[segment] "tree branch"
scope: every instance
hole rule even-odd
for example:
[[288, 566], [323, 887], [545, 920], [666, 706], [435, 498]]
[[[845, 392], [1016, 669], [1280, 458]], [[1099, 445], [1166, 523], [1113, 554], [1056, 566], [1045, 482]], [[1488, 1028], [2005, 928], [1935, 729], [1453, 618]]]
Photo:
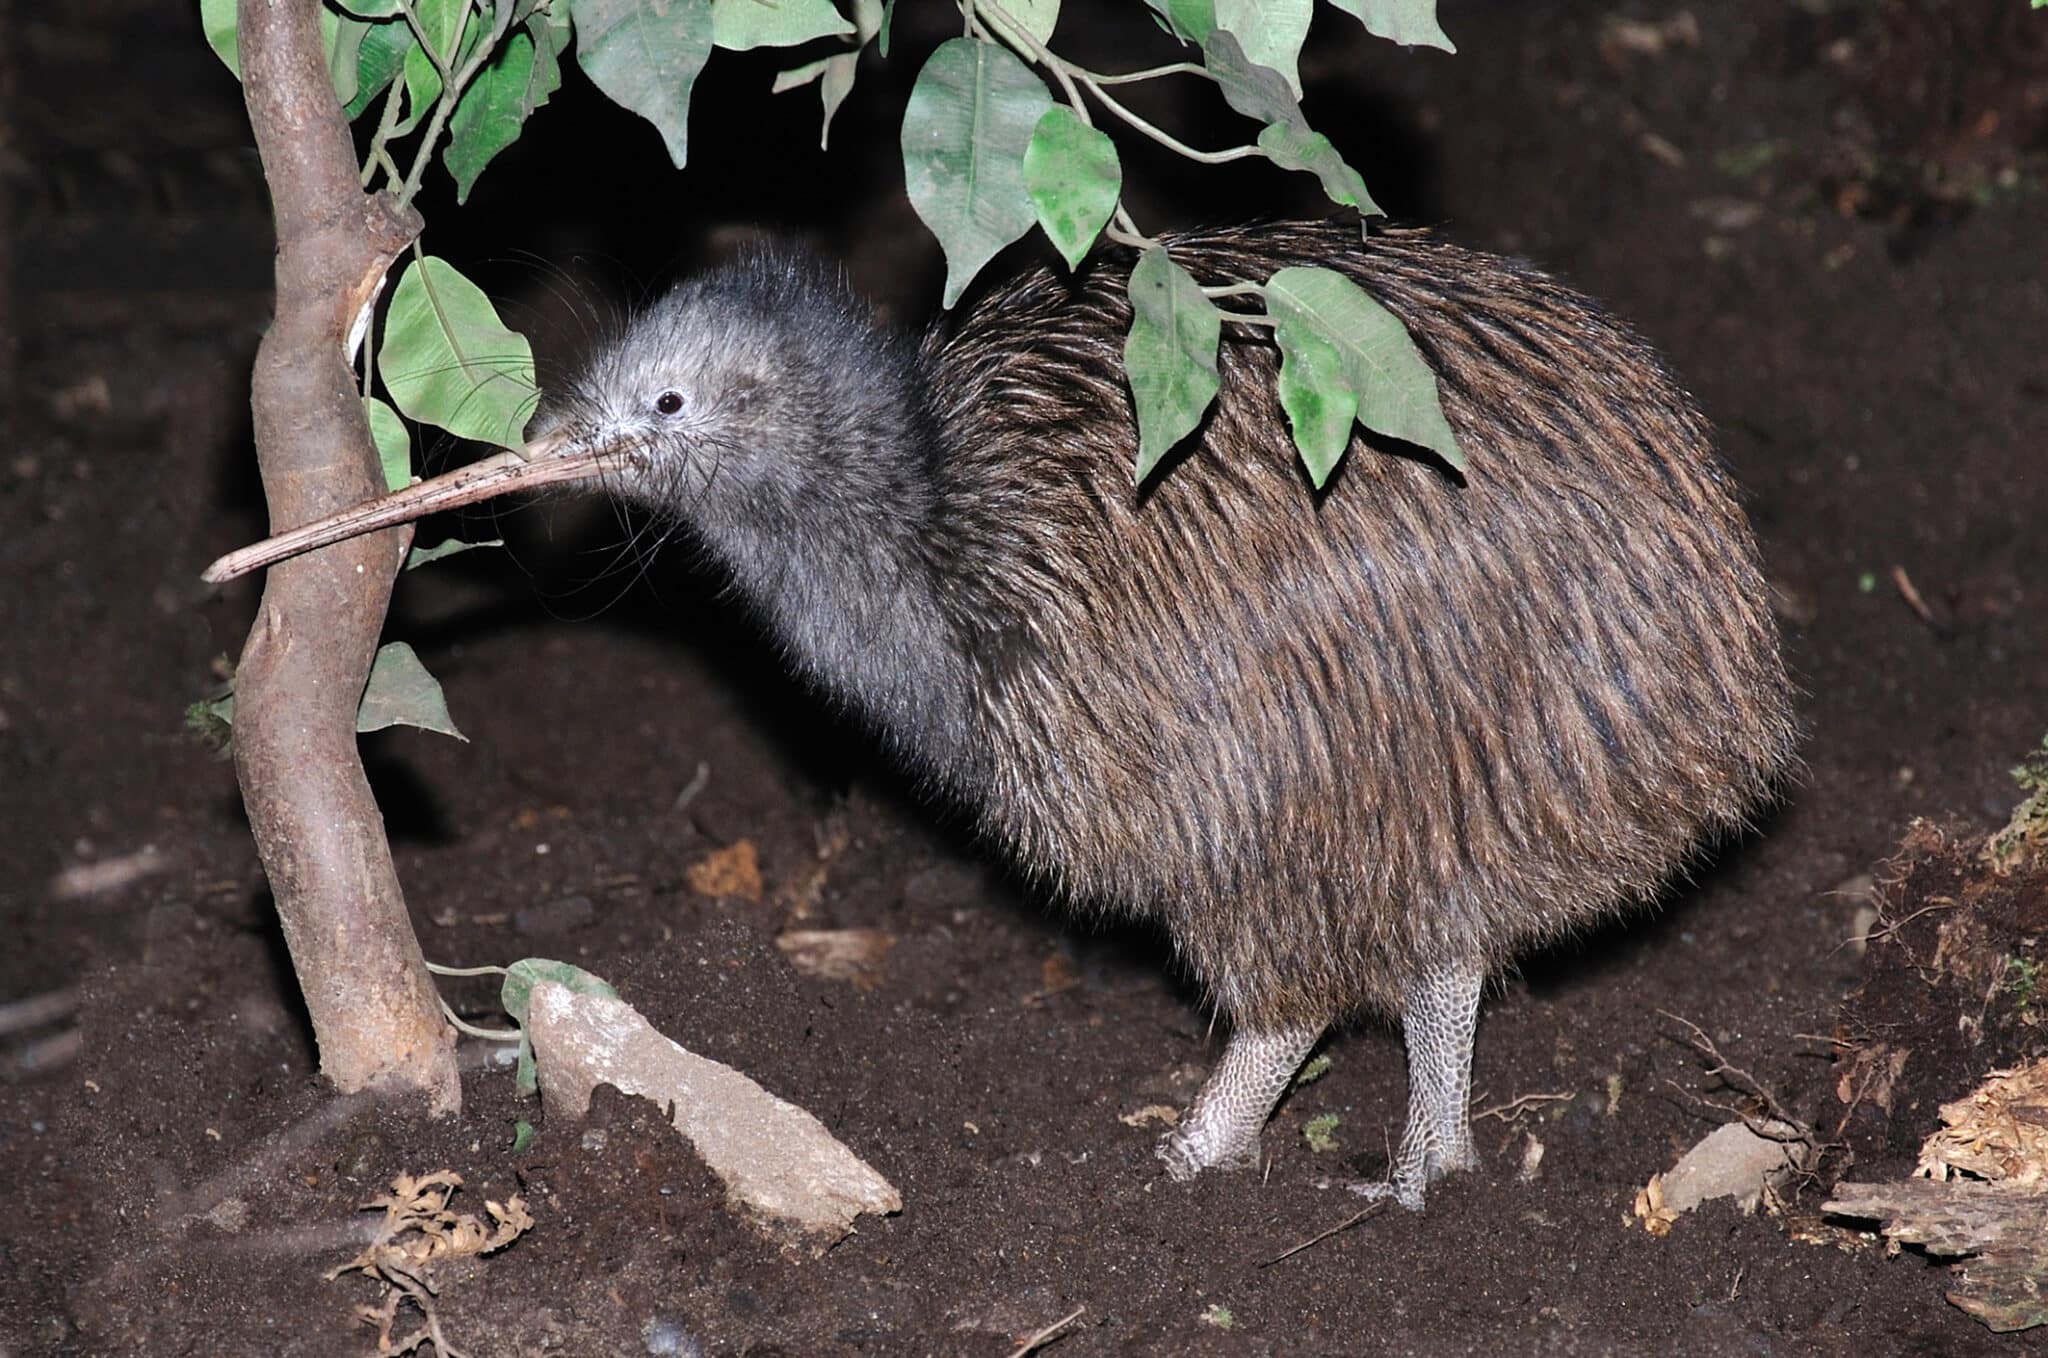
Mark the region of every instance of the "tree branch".
[[[324, 1075], [347, 1093], [375, 1085], [425, 1090], [437, 1110], [452, 1111], [460, 1102], [452, 1040], [413, 932], [356, 744], [355, 715], [405, 544], [402, 529], [341, 543], [272, 570], [236, 674], [235, 763], [252, 827], [314, 1028]], [[386, 195], [363, 195], [351, 139], [326, 71], [314, 0], [239, 0], [239, 26], [245, 98], [273, 201], [277, 238], [275, 317], [259, 348], [252, 381], [252, 410], [259, 463], [274, 530], [316, 518], [382, 493], [384, 483], [344, 347], [353, 319], [372, 300], [393, 258], [418, 234], [419, 218]]]

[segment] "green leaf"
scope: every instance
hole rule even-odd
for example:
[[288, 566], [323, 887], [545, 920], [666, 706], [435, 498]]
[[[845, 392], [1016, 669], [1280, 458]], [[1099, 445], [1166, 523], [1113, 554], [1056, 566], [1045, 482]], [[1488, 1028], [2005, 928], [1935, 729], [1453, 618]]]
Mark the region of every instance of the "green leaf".
[[1198, 425], [1219, 388], [1217, 360], [1222, 314], [1162, 246], [1147, 249], [1131, 273], [1128, 288], [1134, 316], [1124, 349], [1125, 370], [1132, 388], [1140, 435], [1134, 480], [1140, 485], [1168, 452]]
[[560, 984], [579, 994], [595, 994], [618, 999], [617, 991], [608, 983], [581, 968], [559, 961], [535, 958], [518, 961], [509, 966], [501, 991], [501, 1006], [522, 1028], [514, 1083], [519, 1093], [530, 1097], [537, 1091], [537, 1082], [531, 1045], [523, 1030], [528, 1025], [532, 990], [539, 982], [550, 981]]
[[368, 24], [359, 52], [357, 71], [357, 88], [354, 98], [345, 104], [345, 114], [351, 120], [360, 115], [373, 99], [385, 91], [402, 68], [406, 53], [418, 45], [411, 29], [403, 20]]
[[[890, 55], [890, 36], [895, 4], [895, 0], [885, 0], [876, 39], [879, 54], [885, 59]], [[859, 0], [855, 0], [858, 7]]]
[[525, 1150], [534, 1138], [535, 1130], [532, 1124], [524, 1119], [515, 1119], [513, 1126], [513, 1136], [509, 1151], [513, 1154], [517, 1154]]
[[1277, 383], [1278, 396], [1289, 419], [1295, 445], [1315, 487], [1322, 488], [1349, 446], [1359, 401], [1349, 381], [1341, 353], [1311, 328], [1282, 314], [1275, 335], [1283, 356]]
[[611, 100], [651, 121], [660, 132], [675, 167], [682, 168], [687, 162], [688, 118], [691, 90], [714, 45], [711, 0], [577, 0], [575, 8], [579, 65]]
[[374, 397], [364, 397], [363, 402], [373, 440], [378, 452], [387, 490], [396, 491], [409, 486], [412, 480], [410, 433], [397, 413], [385, 402]]
[[1218, 23], [1213, 0], [1146, 0], [1148, 4], [1161, 19], [1168, 32], [1182, 41], [1200, 45], [1205, 43]]
[[1298, 69], [1299, 56], [1309, 30], [1314, 0], [1214, 0], [1214, 25], [1234, 35], [1248, 61], [1281, 74], [1293, 96], [1298, 100], [1302, 92]]
[[1212, 33], [1204, 45], [1204, 63], [1230, 108], [1263, 125], [1278, 122], [1307, 128], [1295, 96], [1284, 75], [1251, 61], [1236, 37], [1225, 29]]
[[1057, 103], [1042, 116], [1025, 151], [1022, 166], [1024, 183], [1040, 225], [1073, 270], [1078, 267], [1112, 213], [1120, 196], [1121, 168], [1113, 141], [1104, 133], [1083, 123], [1069, 107]]
[[1047, 44], [1056, 25], [1060, 9], [1059, 0], [1004, 0], [1000, 7], [1004, 17], [1000, 18], [991, 10], [980, 10], [977, 14], [1000, 32], [1008, 32], [1011, 25], [1004, 23], [1003, 18], [1015, 21], [1015, 27], [1021, 30], [1040, 46]]
[[428, 49], [441, 56], [452, 69], [460, 59], [469, 11], [467, 0], [414, 0], [414, 14], [419, 24], [419, 36], [403, 52], [401, 67], [406, 87], [407, 112], [393, 130], [393, 137], [409, 134], [430, 114], [442, 91], [442, 80]]
[[880, 34], [883, 53], [886, 57], [888, 12], [881, 0], [853, 0], [853, 49], [779, 72], [773, 84], [773, 92], [780, 93], [819, 80], [822, 109], [820, 148], [828, 148], [830, 128], [835, 116], [854, 84], [862, 50]]
[[388, 19], [402, 15], [403, 8], [400, 0], [330, 0], [346, 12], [367, 19]]
[[202, 32], [209, 46], [235, 77], [240, 80], [238, 48], [237, 0], [199, 0], [199, 9]]
[[[345, 108], [356, 99], [359, 81], [359, 55], [371, 25], [360, 20], [340, 15], [329, 9], [322, 9], [321, 14], [326, 59], [331, 82], [338, 100]], [[331, 32], [326, 31], [330, 18], [332, 22]]]
[[1265, 125], [1258, 139], [1259, 148], [1280, 167], [1315, 173], [1331, 201], [1358, 208], [1362, 214], [1381, 215], [1367, 193], [1362, 178], [1343, 159], [1327, 139], [1310, 128], [1283, 74], [1251, 61], [1230, 31], [1218, 29], [1204, 48], [1205, 64], [1232, 109]]
[[461, 437], [515, 449], [523, 445], [522, 430], [538, 398], [530, 346], [524, 337], [505, 328], [484, 293], [441, 258], [426, 255], [407, 266], [388, 308], [378, 363], [386, 386], [400, 410], [416, 421], [437, 425]]
[[231, 690], [219, 696], [195, 701], [186, 707], [183, 724], [200, 742], [217, 751], [226, 751], [231, 744], [234, 707], [234, 696]]
[[471, 542], [454, 539], [449, 539], [432, 548], [416, 548], [411, 551], [402, 569], [409, 571], [441, 559], [479, 548], [501, 548], [505, 545], [502, 539]]
[[712, 0], [711, 8], [714, 45], [731, 50], [748, 50], [763, 46], [795, 46], [825, 36], [855, 34], [855, 26], [847, 22], [827, 0]]
[[1275, 122], [1267, 126], [1258, 137], [1257, 144], [1275, 164], [1287, 169], [1309, 172], [1317, 176], [1327, 197], [1340, 205], [1354, 207], [1363, 215], [1386, 215], [1370, 197], [1362, 178], [1342, 157], [1326, 137], [1309, 129], [1306, 125]]
[[470, 18], [470, 0], [414, 0], [414, 12], [420, 24], [420, 39], [453, 70], [462, 49], [461, 40]]
[[1038, 122], [1053, 101], [1042, 82], [1008, 50], [987, 42], [957, 37], [939, 46], [919, 72], [906, 108], [901, 137], [908, 193], [915, 211], [939, 240], [949, 265], [942, 305], [951, 308], [977, 272], [995, 253], [1030, 229], [1037, 218], [1023, 182], [1022, 159]]
[[426, 119], [443, 89], [440, 76], [422, 47], [415, 41], [403, 54], [401, 68], [405, 89], [406, 112], [392, 130], [392, 140], [411, 133]]
[[525, 120], [560, 86], [559, 52], [567, 34], [563, 31], [546, 26], [510, 33], [500, 50], [466, 88], [449, 123], [449, 140], [443, 160], [456, 182], [458, 204], [463, 203], [481, 172], [493, 157], [517, 140]]
[[467, 740], [452, 722], [441, 687], [407, 643], [395, 642], [382, 646], [375, 656], [357, 714], [356, 731], [364, 733], [402, 724]]
[[1330, 0], [1336, 7], [1355, 16], [1373, 34], [1404, 45], [1427, 45], [1454, 53], [1457, 49], [1438, 24], [1436, 16], [1436, 0]]
[[822, 111], [820, 149], [828, 149], [831, 124], [854, 84], [859, 58], [857, 51], [838, 55], [827, 60], [820, 84]]
[[1263, 287], [1268, 307], [1283, 334], [1306, 331], [1336, 351], [1358, 406], [1357, 420], [1372, 431], [1430, 449], [1461, 472], [1468, 465], [1443, 415], [1436, 377], [1398, 318], [1347, 278], [1329, 269], [1296, 267], [1280, 270]]
[[601, 978], [575, 965], [551, 959], [529, 958], [512, 963], [506, 970], [506, 977], [501, 987], [501, 1006], [513, 1020], [523, 1026], [529, 1021], [531, 993], [536, 984], [547, 982], [560, 984], [579, 994], [595, 994], [615, 999], [620, 998], [615, 988]]
[[890, 14], [889, 6], [882, 0], [852, 0], [851, 9], [857, 47], [875, 40], [885, 31]]

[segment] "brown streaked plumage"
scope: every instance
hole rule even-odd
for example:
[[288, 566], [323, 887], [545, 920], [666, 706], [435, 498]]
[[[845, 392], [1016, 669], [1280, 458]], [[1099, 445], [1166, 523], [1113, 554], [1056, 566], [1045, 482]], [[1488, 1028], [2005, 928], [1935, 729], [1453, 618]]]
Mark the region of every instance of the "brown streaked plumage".
[[1412, 1107], [1392, 1189], [1412, 1207], [1432, 1177], [1473, 1162], [1465, 1114], [1473, 1015], [1482, 979], [1525, 947], [1590, 924], [1655, 891], [1710, 834], [1737, 825], [1790, 760], [1796, 731], [1754, 542], [1699, 416], [1650, 348], [1580, 295], [1527, 267], [1410, 232], [1311, 222], [1173, 237], [1170, 253], [1200, 281], [1259, 279], [1294, 263], [1337, 266], [1399, 316], [1438, 375], [1445, 414], [1471, 462], [1463, 479], [1418, 450], [1356, 444], [1325, 493], [1307, 486], [1272, 389], [1277, 353], [1265, 336], [1226, 326], [1221, 397], [1182, 458], [1141, 491], [1130, 483], [1136, 431], [1121, 364], [1129, 255], [1110, 252], [1073, 280], [1043, 269], [983, 292], [913, 349], [879, 332], [836, 279], [797, 258], [765, 254], [681, 288], [626, 329], [555, 407], [556, 433], [571, 445], [614, 449], [612, 487], [688, 522], [804, 672], [873, 722], [892, 749], [977, 816], [991, 838], [1084, 910], [1158, 920], [1236, 1032], [1217, 1074], [1161, 1151], [1176, 1176], [1255, 1158], [1259, 1125], [1323, 1027], [1363, 1008], [1400, 1013], [1410, 1039]]

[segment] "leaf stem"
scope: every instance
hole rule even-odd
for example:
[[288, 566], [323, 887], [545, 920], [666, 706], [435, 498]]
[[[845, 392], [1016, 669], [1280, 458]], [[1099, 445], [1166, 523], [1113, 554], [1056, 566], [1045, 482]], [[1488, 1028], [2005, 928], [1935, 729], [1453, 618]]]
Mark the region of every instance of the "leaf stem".
[[1186, 159], [1205, 164], [1218, 164], [1248, 158], [1264, 156], [1264, 152], [1256, 146], [1244, 145], [1211, 152], [1202, 151], [1187, 145], [1130, 110], [1108, 93], [1099, 82], [1084, 72], [1074, 71], [1073, 75], [1107, 110], [1143, 135]]
[[963, 8], [968, 12], [970, 25], [974, 23], [974, 12], [978, 9], [991, 15], [1002, 26], [999, 32], [977, 24], [992, 36], [1003, 40], [1049, 71], [1067, 96], [1067, 102], [1084, 126], [1094, 126], [1080, 91], [1069, 72], [1069, 64], [1052, 52], [1032, 35], [995, 0], [962, 0]]
[[449, 81], [450, 73], [446, 59], [431, 43], [412, 0], [399, 0], [400, 9], [420, 46], [434, 67], [445, 90]]
[[[515, 8], [514, 0], [493, 0], [491, 8], [492, 22], [490, 34], [474, 48], [469, 60], [451, 75], [445, 59], [427, 44], [424, 34], [416, 27], [416, 33], [443, 78], [443, 88], [416, 154], [412, 168], [399, 192], [401, 205], [409, 204], [417, 192], [440, 136], [468, 84], [496, 52], [510, 28]], [[409, 22], [416, 21], [411, 0], [399, 0]], [[460, 33], [456, 45], [460, 48]]]
[[469, 1023], [458, 1016], [443, 998], [440, 1002], [444, 1018], [448, 1024], [459, 1032], [480, 1039], [503, 1042], [518, 1042], [525, 1036], [519, 1029], [488, 1029]]
[[398, 122], [404, 96], [405, 84], [402, 72], [394, 72], [391, 85], [387, 92], [379, 123], [366, 154], [360, 178], [360, 186], [367, 190], [375, 171], [381, 166], [385, 172], [388, 186], [395, 186], [403, 180], [387, 145]]
[[1114, 243], [1143, 251], [1155, 246], [1159, 243], [1128, 225], [1130, 219], [1118, 209], [1118, 214], [1122, 219], [1121, 223], [1114, 223], [1103, 227], [1102, 235]]
[[1196, 63], [1178, 62], [1128, 73], [1110, 74], [1096, 72], [1076, 66], [1070, 67], [1075, 74], [1097, 85], [1113, 85], [1130, 83], [1177, 74], [1191, 74], [1210, 78], [1206, 68]]

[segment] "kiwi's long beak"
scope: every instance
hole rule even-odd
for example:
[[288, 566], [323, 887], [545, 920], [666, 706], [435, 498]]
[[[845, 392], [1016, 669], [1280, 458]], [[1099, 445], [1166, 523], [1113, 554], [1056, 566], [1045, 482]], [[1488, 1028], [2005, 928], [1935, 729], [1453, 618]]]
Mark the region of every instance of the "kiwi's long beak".
[[531, 441], [518, 451], [502, 451], [461, 468], [276, 535], [218, 558], [201, 574], [205, 582], [217, 584], [314, 549], [419, 518], [438, 511], [480, 502], [512, 491], [594, 477], [601, 472], [608, 449], [576, 441], [560, 429]]

